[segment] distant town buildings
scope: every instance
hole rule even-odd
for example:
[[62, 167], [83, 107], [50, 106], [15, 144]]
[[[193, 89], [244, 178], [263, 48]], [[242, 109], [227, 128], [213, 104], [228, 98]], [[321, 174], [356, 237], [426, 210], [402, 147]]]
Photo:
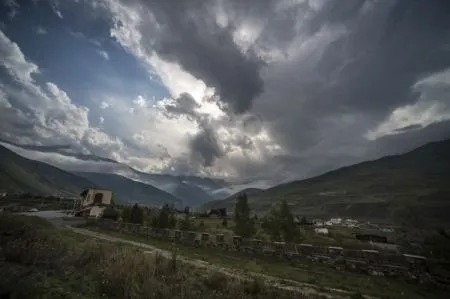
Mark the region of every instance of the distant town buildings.
[[321, 219], [313, 219], [312, 222], [315, 227], [320, 227], [324, 226], [324, 221]]
[[328, 221], [332, 224], [330, 225], [338, 225], [342, 223], [342, 218], [332, 218]]
[[328, 232], [328, 228], [324, 227], [316, 227], [315, 229], [315, 233], [317, 234], [328, 235], [329, 231]]
[[358, 221], [353, 219], [348, 218], [344, 219], [340, 218], [332, 218], [326, 221], [325, 221], [321, 219], [313, 219], [312, 222], [315, 227], [332, 226], [343, 226], [353, 228], [358, 226]]

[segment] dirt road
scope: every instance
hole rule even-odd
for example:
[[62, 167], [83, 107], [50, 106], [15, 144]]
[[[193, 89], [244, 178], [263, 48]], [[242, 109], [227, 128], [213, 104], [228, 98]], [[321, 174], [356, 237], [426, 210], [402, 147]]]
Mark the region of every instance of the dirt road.
[[[340, 289], [326, 288], [315, 285], [290, 280], [282, 279], [275, 277], [252, 272], [240, 273], [238, 271], [212, 264], [201, 260], [186, 258], [178, 255], [177, 260], [208, 271], [215, 271], [242, 281], [249, 281], [256, 277], [262, 279], [274, 287], [285, 290], [297, 292], [306, 295], [320, 295], [329, 298], [348, 298], [351, 294], [350, 292]], [[171, 258], [172, 254], [170, 251], [164, 250], [151, 245], [115, 237], [85, 229], [77, 228], [67, 225], [66, 227], [74, 232], [95, 238], [111, 242], [127, 244], [141, 248], [142, 248], [143, 252], [149, 254], [160, 254], [165, 257]], [[374, 297], [365, 296], [365, 298], [374, 298]]]

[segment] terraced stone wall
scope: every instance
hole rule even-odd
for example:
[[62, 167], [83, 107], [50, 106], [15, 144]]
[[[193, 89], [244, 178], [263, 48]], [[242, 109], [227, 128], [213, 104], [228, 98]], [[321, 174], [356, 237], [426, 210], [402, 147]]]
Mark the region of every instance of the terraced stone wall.
[[422, 257], [404, 254], [392, 254], [375, 250], [355, 250], [338, 247], [332, 247], [314, 246], [310, 244], [294, 244], [282, 242], [271, 242], [255, 239], [248, 239], [237, 236], [231, 236], [223, 234], [212, 234], [201, 232], [175, 230], [154, 228], [130, 223], [116, 222], [109, 220], [100, 219], [89, 222], [103, 229], [140, 236], [146, 238], [151, 238], [169, 241], [178, 244], [197, 247], [212, 248], [249, 255], [256, 257], [268, 257], [291, 261], [300, 260], [307, 260], [328, 265], [338, 270], [365, 273], [370, 275], [404, 277], [419, 282], [429, 281], [431, 277], [429, 273], [427, 259]]

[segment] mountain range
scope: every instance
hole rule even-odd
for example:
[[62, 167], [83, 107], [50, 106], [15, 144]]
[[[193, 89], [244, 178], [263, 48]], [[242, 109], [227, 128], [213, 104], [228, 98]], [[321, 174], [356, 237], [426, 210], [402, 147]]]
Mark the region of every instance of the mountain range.
[[179, 208], [183, 208], [183, 200], [169, 193], [159, 189], [151, 185], [135, 181], [116, 174], [111, 174], [87, 172], [76, 172], [75, 174], [92, 182], [96, 185], [113, 191], [115, 198], [123, 202], [145, 204], [143, 205], [161, 206], [166, 203], [171, 204]]
[[[305, 180], [295, 181], [259, 191], [255, 190], [248, 194], [250, 207], [257, 212], [263, 213], [282, 200], [286, 200], [295, 214], [315, 217], [328, 217], [332, 216], [353, 217], [382, 220], [397, 220], [401, 217], [418, 218], [422, 217], [430, 222], [443, 222], [450, 223], [449, 213], [450, 209], [450, 140], [432, 142], [404, 154], [390, 156], [345, 167]], [[204, 204], [201, 209], [226, 208], [232, 211], [237, 195], [225, 199]]]
[[[165, 191], [183, 201], [183, 205], [195, 208], [206, 202], [227, 197], [233, 192], [232, 189], [228, 190], [230, 184], [224, 180], [212, 178], [184, 175], [176, 175], [153, 173], [145, 173], [111, 159], [75, 152], [67, 145], [44, 146], [26, 145], [20, 145], [0, 139], [0, 143], [12, 149], [26, 158], [28, 153], [39, 153], [40, 158], [45, 157], [46, 152], [58, 155], [58, 159], [40, 161], [42, 161], [69, 172], [77, 174], [84, 173], [91, 173], [90, 179], [94, 182], [99, 180], [105, 182], [104, 178], [100, 174], [116, 174], [134, 181], [149, 185]], [[81, 161], [82, 163], [69, 164], [65, 163], [58, 163], [58, 160], [77, 161]], [[32, 159], [35, 155], [28, 158]]]
[[[48, 164], [26, 158], [5, 147], [0, 146], [0, 191], [17, 192], [27, 192], [45, 195], [63, 194], [69, 196], [77, 196], [84, 189], [91, 187], [105, 188], [112, 190], [117, 201], [124, 203], [139, 203], [154, 206], [159, 206], [164, 203], [169, 203], [181, 208], [185, 206], [196, 207], [201, 204], [215, 199], [213, 191], [217, 189], [222, 189], [229, 184], [222, 180], [190, 176], [179, 176], [160, 174], [151, 174], [138, 171], [128, 166], [121, 164], [116, 161], [88, 155], [76, 154], [69, 155], [85, 161], [101, 161], [114, 165], [112, 173], [77, 171], [64, 170]], [[32, 150], [53, 152], [54, 148], [33, 147]], [[28, 146], [23, 148], [30, 149]]]
[[81, 190], [95, 185], [90, 181], [84, 178], [41, 162], [27, 159], [0, 145], [0, 190], [11, 192], [28, 192], [37, 194], [54, 195], [56, 191], [69, 195], [78, 195]]
[[[119, 202], [130, 203], [136, 202], [157, 207], [166, 202], [180, 207], [188, 206], [205, 210], [215, 208], [227, 208], [231, 212], [238, 194], [245, 192], [248, 196], [250, 207], [259, 214], [266, 212], [282, 200], [286, 200], [295, 214], [311, 217], [325, 217], [334, 216], [389, 220], [400, 217], [422, 218], [437, 222], [447, 221], [450, 210], [450, 139], [424, 145], [407, 153], [395, 155], [340, 168], [312, 178], [286, 183], [268, 189], [246, 188], [242, 184], [238, 189], [224, 180], [191, 176], [180, 176], [165, 174], [144, 173], [112, 160], [96, 158], [114, 166], [110, 172], [80, 171], [70, 171], [60, 169], [42, 162], [27, 159], [0, 145], [0, 191], [25, 191], [42, 194], [53, 194], [57, 191], [67, 194], [78, 195], [81, 190], [90, 187], [97, 187], [111, 189]], [[84, 160], [91, 160], [91, 156], [84, 156]]]

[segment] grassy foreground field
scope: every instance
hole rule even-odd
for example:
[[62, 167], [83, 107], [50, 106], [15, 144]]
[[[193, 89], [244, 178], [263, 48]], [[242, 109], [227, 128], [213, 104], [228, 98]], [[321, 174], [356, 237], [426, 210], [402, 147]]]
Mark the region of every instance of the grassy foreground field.
[[[340, 272], [323, 265], [307, 262], [292, 263], [286, 262], [282, 262], [277, 259], [252, 259], [251, 257], [239, 254], [204, 248], [195, 248], [176, 244], [176, 249], [180, 256], [195, 259], [200, 259], [214, 265], [218, 265], [242, 274], [258, 273], [274, 277], [278, 277], [280, 283], [290, 280], [308, 284], [318, 285], [321, 291], [327, 292], [334, 288], [347, 291], [356, 298], [361, 298], [356, 294], [362, 294], [380, 298], [406, 298], [410, 299], [429, 298], [448, 298], [446, 293], [431, 286], [419, 285], [405, 282], [399, 279], [372, 276], [347, 272]], [[173, 250], [173, 245], [169, 242], [153, 239], [149, 239], [105, 230], [94, 227], [87, 227], [91, 230], [124, 239], [152, 245], [158, 248], [169, 250]]]
[[170, 260], [159, 255], [146, 255], [140, 250], [131, 246], [108, 243], [81, 236], [67, 230], [58, 230], [45, 221], [34, 217], [0, 214], [0, 298], [115, 298], [121, 299], [128, 298], [196, 298], [302, 298], [292, 294], [271, 288], [260, 281], [238, 281], [215, 272], [199, 271], [177, 261], [176, 254]]

